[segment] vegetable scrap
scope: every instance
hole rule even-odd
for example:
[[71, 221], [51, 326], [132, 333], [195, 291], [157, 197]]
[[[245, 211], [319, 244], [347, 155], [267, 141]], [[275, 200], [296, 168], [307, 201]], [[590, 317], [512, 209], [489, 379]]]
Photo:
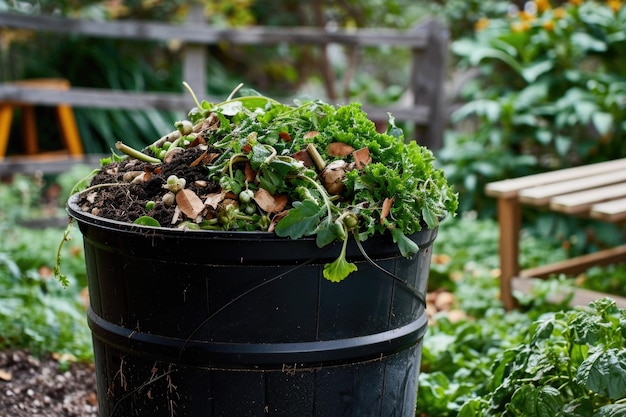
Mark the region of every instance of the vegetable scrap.
[[411, 256], [420, 248], [408, 237], [424, 228], [435, 228], [446, 215], [454, 215], [458, 206], [457, 195], [448, 184], [443, 172], [434, 167], [435, 158], [429, 149], [406, 139], [390, 114], [387, 132], [379, 133], [358, 102], [336, 107], [321, 101], [296, 102], [290, 106], [261, 95], [248, 95], [229, 99], [221, 103], [198, 102], [194, 95], [196, 106], [188, 114], [189, 119], [175, 122], [176, 129], [140, 151], [118, 142], [112, 156], [102, 161], [102, 166], [87, 182], [79, 193], [78, 204], [82, 210], [97, 216], [149, 226], [203, 230], [272, 232], [279, 236], [297, 239], [306, 236], [315, 236], [317, 246], [322, 247], [340, 240], [344, 246], [338, 259], [324, 268], [325, 278], [339, 282], [357, 267], [345, 259], [346, 243], [351, 236], [359, 242], [377, 234], [390, 233], [403, 256]]

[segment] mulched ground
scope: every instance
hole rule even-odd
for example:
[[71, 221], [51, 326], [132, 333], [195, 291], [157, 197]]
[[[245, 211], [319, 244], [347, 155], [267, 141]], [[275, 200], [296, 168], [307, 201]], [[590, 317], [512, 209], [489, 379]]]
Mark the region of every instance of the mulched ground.
[[93, 364], [75, 363], [71, 364], [68, 369], [64, 370], [58, 361], [49, 356], [37, 358], [24, 351], [0, 351], [0, 417], [97, 417], [97, 403], [95, 373]]

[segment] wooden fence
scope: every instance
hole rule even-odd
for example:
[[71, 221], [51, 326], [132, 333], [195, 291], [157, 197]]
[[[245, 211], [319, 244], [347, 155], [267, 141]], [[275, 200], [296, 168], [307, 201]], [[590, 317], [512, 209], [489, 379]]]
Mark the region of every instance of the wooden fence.
[[[199, 96], [216, 103], [223, 100], [205, 94], [206, 83], [205, 72], [197, 69], [207, 67], [208, 61], [206, 46], [225, 43], [236, 45], [323, 45], [336, 44], [357, 47], [389, 45], [410, 48], [412, 55], [408, 90], [413, 101], [408, 105], [376, 106], [363, 102], [364, 109], [373, 120], [386, 120], [389, 111], [399, 120], [415, 123], [415, 135], [419, 143], [434, 149], [441, 148], [444, 128], [447, 118], [444, 88], [449, 31], [438, 21], [430, 20], [406, 31], [382, 29], [337, 30], [333, 31], [310, 27], [274, 27], [216, 28], [204, 23], [203, 13], [190, 13], [189, 19], [183, 24], [171, 24], [141, 21], [116, 21], [100, 22], [39, 15], [28, 15], [0, 12], [0, 28], [10, 28], [93, 37], [123, 39], [130, 41], [163, 41], [178, 40], [183, 46], [183, 79], [189, 83]], [[126, 91], [73, 87], [66, 91], [50, 91], [35, 89], [9, 83], [0, 83], [0, 102], [10, 102], [54, 106], [61, 103], [76, 107], [123, 109], [145, 109], [149, 108], [187, 112], [193, 105], [191, 98], [181, 87], [181, 93], [149, 92]]]

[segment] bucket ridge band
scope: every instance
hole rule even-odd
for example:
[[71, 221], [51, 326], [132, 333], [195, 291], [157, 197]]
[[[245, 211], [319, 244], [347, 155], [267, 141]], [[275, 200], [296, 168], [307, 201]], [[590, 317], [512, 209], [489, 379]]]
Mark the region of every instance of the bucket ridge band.
[[296, 364], [300, 367], [312, 367], [354, 362], [385, 357], [406, 349], [420, 342], [427, 330], [428, 318], [425, 309], [418, 319], [406, 325], [375, 334], [339, 339], [320, 341], [280, 343], [237, 343], [191, 340], [141, 332], [114, 324], [97, 315], [90, 307], [87, 312], [88, 322], [94, 336], [108, 345], [114, 346], [118, 349], [129, 353], [138, 352], [152, 356], [156, 359], [187, 365], [207, 367], [233, 367], [252, 366], [262, 368], [280, 368], [285, 364]]

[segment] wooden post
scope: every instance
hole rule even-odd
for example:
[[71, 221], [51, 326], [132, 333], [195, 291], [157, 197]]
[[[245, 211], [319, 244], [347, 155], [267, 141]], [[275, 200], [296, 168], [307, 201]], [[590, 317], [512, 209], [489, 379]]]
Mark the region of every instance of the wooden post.
[[[206, 60], [207, 62], [206, 46], [201, 44], [196, 44], [186, 43], [183, 48], [183, 81], [187, 82], [194, 91], [200, 101], [204, 99], [207, 95], [206, 70]], [[188, 15], [186, 20], [186, 24], [191, 25], [199, 25], [205, 23], [204, 12], [204, 5], [198, 2], [193, 2], [190, 6]], [[181, 109], [185, 111], [190, 109]]]
[[417, 142], [433, 150], [441, 149], [443, 142], [443, 133], [447, 121], [445, 91], [444, 87], [448, 49], [449, 31], [444, 25], [436, 20], [432, 20], [419, 26], [416, 30], [428, 30], [428, 44], [425, 50], [413, 49], [413, 59], [410, 83], [415, 105], [424, 105], [430, 107], [429, 125], [415, 125], [415, 138]]
[[11, 125], [12, 121], [13, 113], [13, 108], [11, 104], [0, 104], [0, 160], [4, 159], [8, 146]]
[[507, 197], [498, 198], [499, 247], [500, 257], [500, 286], [501, 292], [500, 296], [506, 310], [510, 311], [518, 306], [513, 297], [512, 279], [520, 273], [518, 256], [519, 250], [519, 241], [521, 222], [521, 211], [519, 202], [516, 195], [513, 197], [505, 198]]

